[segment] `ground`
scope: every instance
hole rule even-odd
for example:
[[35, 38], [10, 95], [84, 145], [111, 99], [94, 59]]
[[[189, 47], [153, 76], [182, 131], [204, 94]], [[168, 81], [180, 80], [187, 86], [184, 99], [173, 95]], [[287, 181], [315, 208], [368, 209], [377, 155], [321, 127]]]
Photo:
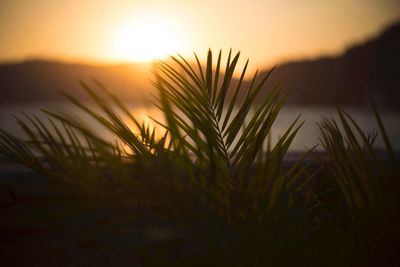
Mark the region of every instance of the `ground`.
[[100, 202], [69, 194], [61, 189], [47, 183], [39, 176], [27, 170], [3, 165], [0, 169], [0, 185], [2, 192], [0, 207], [0, 266], [143, 266], [143, 262], [162, 260], [173, 260], [174, 255], [164, 251], [160, 253], [160, 248], [165, 242], [175, 238], [178, 234], [167, 222], [154, 218], [145, 211], [106, 202]]

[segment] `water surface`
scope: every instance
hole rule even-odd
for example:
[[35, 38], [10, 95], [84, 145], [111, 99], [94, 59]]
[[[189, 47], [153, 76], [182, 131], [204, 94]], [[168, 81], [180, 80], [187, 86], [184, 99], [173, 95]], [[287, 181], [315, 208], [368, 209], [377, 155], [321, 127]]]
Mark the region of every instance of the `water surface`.
[[[333, 118], [339, 119], [333, 107], [316, 107], [294, 106], [287, 106], [282, 109], [272, 129], [272, 141], [275, 142], [278, 136], [283, 134], [293, 121], [300, 114], [305, 123], [296, 136], [290, 149], [293, 151], [298, 150], [303, 150], [310, 148], [319, 143], [317, 123], [321, 121], [322, 117]], [[15, 121], [13, 115], [21, 115], [21, 111], [31, 114], [36, 114], [41, 118], [46, 117], [39, 111], [42, 108], [61, 111], [65, 113], [78, 115], [81, 120], [85, 122], [106, 138], [114, 138], [111, 134], [106, 132], [104, 128], [91, 121], [87, 115], [74, 109], [69, 103], [43, 103], [39, 104], [9, 105], [0, 108], [0, 127], [20, 136], [22, 133]], [[396, 151], [400, 151], [400, 111], [393, 111], [385, 110], [380, 112], [392, 144]], [[357, 108], [346, 109], [353, 117], [364, 131], [378, 130], [378, 126], [372, 112], [368, 110]], [[139, 105], [131, 105], [130, 109], [132, 113], [139, 121], [144, 120], [152, 124], [150, 117], [160, 120], [163, 119], [162, 113], [156, 108]], [[383, 147], [383, 142], [379, 137], [375, 145], [381, 148]], [[127, 122], [129, 126], [132, 123]]]

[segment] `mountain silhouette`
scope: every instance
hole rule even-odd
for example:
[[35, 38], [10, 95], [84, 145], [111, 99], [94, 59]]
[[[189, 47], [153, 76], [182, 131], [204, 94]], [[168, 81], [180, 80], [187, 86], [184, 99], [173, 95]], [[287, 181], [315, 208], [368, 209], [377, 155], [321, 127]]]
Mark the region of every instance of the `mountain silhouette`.
[[79, 81], [90, 83], [92, 79], [96, 79], [120, 97], [128, 101], [134, 101], [142, 98], [145, 92], [149, 87], [150, 72], [148, 66], [141, 64], [112, 65], [96, 66], [81, 64], [69, 64], [50, 61], [44, 61], [37, 60], [33, 61], [28, 61], [16, 64], [6, 64], [0, 65], [0, 102], [5, 103], [38, 102], [55, 101], [63, 101], [66, 99], [60, 94], [60, 90], [66, 92], [74, 96], [83, 99], [87, 97], [82, 89]]
[[[342, 55], [279, 64], [261, 94], [267, 94], [270, 87], [282, 78], [284, 82], [283, 88], [291, 90], [287, 103], [301, 105], [359, 105], [364, 103], [366, 94], [371, 94], [378, 103], [382, 106], [400, 109], [400, 71], [398, 66], [400, 62], [400, 21], [385, 30], [378, 36], [360, 44], [351, 46]], [[84, 95], [78, 80], [88, 81], [95, 78], [126, 101], [134, 101], [142, 98], [152, 87], [149, 82], [151, 78], [150, 67], [142, 64], [110, 65], [99, 66], [80, 64], [72, 64], [38, 60], [12, 64], [0, 64], [0, 103], [9, 103], [59, 101], [64, 99], [58, 91], [64, 91], [83, 99]]]
[[[288, 99], [288, 103], [296, 104], [315, 105], [329, 105], [333, 104], [352, 105], [358, 105], [364, 103], [366, 94], [370, 94], [377, 102], [383, 106], [400, 109], [400, 21], [385, 30], [377, 37], [360, 44], [352, 46], [346, 50], [343, 54], [335, 57], [326, 57], [313, 60], [283, 63], [277, 66], [269, 81], [269, 85], [273, 84], [282, 79], [284, 83], [283, 87], [290, 89], [290, 95]], [[265, 89], [264, 94], [268, 91]]]

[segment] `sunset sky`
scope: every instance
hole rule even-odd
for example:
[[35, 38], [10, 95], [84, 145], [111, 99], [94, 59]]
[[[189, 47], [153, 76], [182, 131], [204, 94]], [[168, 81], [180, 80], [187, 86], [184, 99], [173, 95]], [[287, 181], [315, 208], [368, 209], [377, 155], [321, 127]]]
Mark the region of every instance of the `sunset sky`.
[[152, 1], [58, 0], [15, 0], [13, 1], [0, 1], [0, 62], [11, 61], [33, 58], [43, 58], [70, 61], [84, 61], [104, 63], [112, 63], [150, 60], [167, 54], [179, 52], [185, 55], [194, 51], [203, 53], [210, 47], [214, 49], [229, 49], [240, 50], [245, 57], [250, 59], [253, 66], [260, 66], [276, 63], [283, 60], [313, 57], [340, 53], [349, 45], [375, 35], [386, 26], [395, 21], [400, 20], [400, 0], [287, 0], [283, 1], [261, 0], [235, 1], [188, 0]]

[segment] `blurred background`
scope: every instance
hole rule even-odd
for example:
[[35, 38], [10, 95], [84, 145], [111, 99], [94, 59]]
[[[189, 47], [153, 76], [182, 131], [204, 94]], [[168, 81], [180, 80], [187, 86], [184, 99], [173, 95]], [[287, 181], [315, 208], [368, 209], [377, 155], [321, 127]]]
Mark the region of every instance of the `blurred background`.
[[300, 150], [318, 143], [316, 124], [322, 117], [334, 116], [335, 105], [344, 105], [366, 131], [376, 128], [376, 124], [366, 102], [366, 95], [370, 94], [377, 103], [396, 150], [400, 150], [400, 83], [400, 2], [396, 0], [326, 0], [286, 0], [282, 1], [262, 0], [236, 1], [165, 1], [25, 0], [0, 1], [0, 112], [0, 127], [18, 133], [12, 114], [16, 114], [20, 111], [37, 112], [43, 107], [69, 110], [69, 106], [58, 91], [64, 91], [86, 101], [78, 80], [89, 82], [96, 79], [124, 100], [136, 115], [146, 118], [146, 114], [156, 117], [160, 115], [147, 101], [153, 89], [149, 81], [152, 77], [152, 61], [156, 59], [166, 59], [168, 55], [180, 54], [193, 61], [193, 50], [204, 60], [210, 47], [216, 55], [221, 48], [226, 59], [229, 49], [241, 53], [240, 67], [250, 58], [249, 79], [255, 71], [266, 72], [273, 66], [277, 67], [262, 92], [263, 96], [279, 80], [283, 80], [283, 89], [291, 91], [287, 103], [273, 130], [276, 136], [283, 132], [297, 115], [301, 113], [306, 123], [296, 138], [292, 150]]

